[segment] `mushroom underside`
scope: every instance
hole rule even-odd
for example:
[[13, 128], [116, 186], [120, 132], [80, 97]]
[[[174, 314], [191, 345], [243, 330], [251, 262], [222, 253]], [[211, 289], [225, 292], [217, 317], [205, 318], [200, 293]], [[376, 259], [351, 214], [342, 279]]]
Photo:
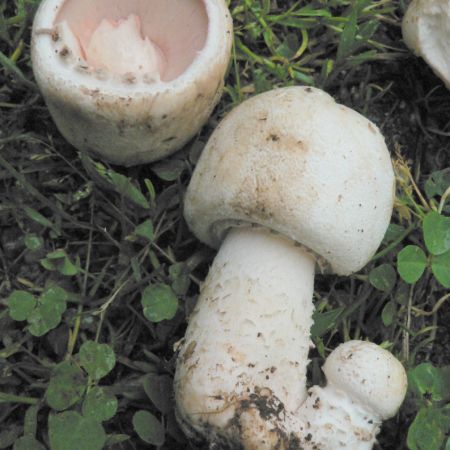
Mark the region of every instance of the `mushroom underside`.
[[[149, 60], [142, 68], [157, 67], [159, 76], [162, 81], [170, 81], [178, 77], [190, 66], [197, 55], [205, 45], [208, 32], [208, 18], [205, 3], [201, 0], [65, 0], [55, 20], [55, 25], [63, 24], [66, 30], [64, 34], [70, 37], [72, 51], [80, 56], [93, 69], [111, 69], [117, 66], [115, 59], [121, 59], [127, 62], [134, 59], [130, 53], [135, 52], [134, 60], [140, 59]], [[130, 72], [139, 72], [139, 67], [132, 64]], [[98, 51], [98, 46], [106, 48], [102, 56]], [[118, 50], [117, 42], [121, 43], [122, 50]]]

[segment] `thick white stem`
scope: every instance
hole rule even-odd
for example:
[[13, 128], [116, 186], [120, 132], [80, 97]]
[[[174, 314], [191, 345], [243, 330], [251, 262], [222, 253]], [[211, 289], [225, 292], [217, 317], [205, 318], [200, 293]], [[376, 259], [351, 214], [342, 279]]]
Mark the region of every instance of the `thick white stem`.
[[312, 301], [315, 259], [290, 240], [260, 228], [238, 228], [229, 232], [211, 268], [188, 326], [184, 343], [180, 351], [175, 378], [175, 389], [178, 417], [184, 429], [190, 434], [197, 433], [211, 442], [223, 440], [230, 445], [249, 450], [275, 448], [278, 441], [285, 438], [282, 424], [285, 414], [297, 410], [306, 398], [306, 375], [313, 307]]

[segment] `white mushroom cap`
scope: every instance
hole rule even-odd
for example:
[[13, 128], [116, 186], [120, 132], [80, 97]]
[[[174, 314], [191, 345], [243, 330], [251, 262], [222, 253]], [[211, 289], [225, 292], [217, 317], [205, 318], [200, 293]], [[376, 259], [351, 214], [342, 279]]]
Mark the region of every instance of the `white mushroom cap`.
[[353, 110], [335, 103], [332, 97], [320, 90], [307, 87], [289, 87], [264, 93], [244, 102], [229, 114], [216, 129], [201, 156], [188, 189], [185, 205], [185, 216], [189, 226], [199, 239], [213, 247], [218, 247], [227, 229], [241, 223], [256, 223], [279, 232], [301, 244], [329, 263], [337, 274], [348, 274], [358, 270], [366, 264], [379, 246], [390, 220], [393, 205], [395, 181], [390, 157], [382, 135], [374, 124]]
[[406, 44], [417, 55], [422, 57], [439, 77], [443, 80], [447, 87], [450, 88], [450, 0], [413, 0], [410, 4], [403, 20], [402, 27], [403, 37]]
[[[78, 149], [89, 151], [108, 161], [129, 166], [159, 159], [181, 148], [205, 123], [221, 95], [231, 50], [232, 36], [232, 21], [225, 0], [43, 0], [35, 17], [32, 40], [32, 58], [34, 74], [55, 122], [66, 139]], [[126, 19], [132, 14], [138, 16], [143, 38], [150, 39], [156, 46], [159, 58], [164, 61], [164, 71], [158, 80], [151, 74], [132, 73], [118, 76], [88, 65], [83, 58], [82, 47], [87, 48], [91, 37], [105, 18], [114, 22]], [[150, 44], [142, 51], [151, 52]]]
[[402, 365], [391, 353], [372, 343], [360, 341], [348, 341], [338, 347], [330, 354], [325, 363], [323, 369], [329, 385], [333, 385], [336, 389], [343, 391], [362, 406], [367, 408], [383, 420], [387, 419], [395, 415], [402, 403], [406, 393], [407, 385], [407, 378], [406, 373]]

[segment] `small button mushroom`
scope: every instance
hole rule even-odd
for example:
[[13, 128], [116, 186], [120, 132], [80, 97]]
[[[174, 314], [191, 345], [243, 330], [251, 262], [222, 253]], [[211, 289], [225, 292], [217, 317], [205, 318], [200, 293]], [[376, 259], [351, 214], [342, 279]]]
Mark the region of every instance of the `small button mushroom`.
[[404, 17], [402, 24], [402, 31], [404, 40], [407, 46], [417, 55], [422, 57], [429, 65], [438, 77], [442, 79], [448, 89], [450, 89], [450, 0], [413, 0], [410, 4]]
[[[394, 416], [403, 402], [407, 388], [407, 377], [403, 366], [391, 353], [372, 343], [359, 341], [348, 341], [337, 348], [328, 357], [323, 368], [328, 384], [323, 388], [316, 386], [311, 388], [307, 399], [295, 415], [298, 422], [290, 427], [298, 437], [302, 449], [309, 450], [316, 448], [323, 450], [372, 450], [382, 421]], [[311, 439], [307, 440], [302, 429], [311, 434]]]
[[290, 87], [263, 93], [241, 104], [225, 118], [212, 135], [198, 163], [186, 195], [185, 214], [188, 225], [200, 240], [220, 250], [213, 263], [189, 322], [184, 343], [179, 354], [175, 379], [175, 390], [178, 420], [189, 435], [199, 435], [211, 441], [227, 441], [233, 448], [256, 449], [273, 449], [287, 438], [281, 417], [290, 412], [296, 411], [306, 398], [306, 376], [313, 308], [312, 297], [316, 266], [344, 275], [357, 271], [369, 261], [383, 238], [391, 217], [394, 197], [394, 175], [389, 154], [382, 135], [374, 124], [353, 110], [338, 104], [324, 91], [307, 87]]
[[107, 161], [128, 166], [154, 161], [168, 155], [181, 148], [205, 123], [221, 96], [224, 76], [230, 56], [232, 39], [232, 21], [225, 0], [43, 0], [35, 17], [32, 36], [32, 60], [35, 77], [57, 126], [65, 138], [79, 150], [88, 151]]

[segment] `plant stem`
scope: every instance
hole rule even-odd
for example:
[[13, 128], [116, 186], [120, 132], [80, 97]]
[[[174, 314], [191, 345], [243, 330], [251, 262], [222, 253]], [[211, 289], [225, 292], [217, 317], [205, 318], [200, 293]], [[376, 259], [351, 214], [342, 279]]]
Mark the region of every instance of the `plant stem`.
[[0, 392], [0, 404], [3, 403], [20, 403], [32, 405], [36, 405], [39, 401], [39, 399], [30, 397], [19, 396], [11, 394], [8, 394]]

